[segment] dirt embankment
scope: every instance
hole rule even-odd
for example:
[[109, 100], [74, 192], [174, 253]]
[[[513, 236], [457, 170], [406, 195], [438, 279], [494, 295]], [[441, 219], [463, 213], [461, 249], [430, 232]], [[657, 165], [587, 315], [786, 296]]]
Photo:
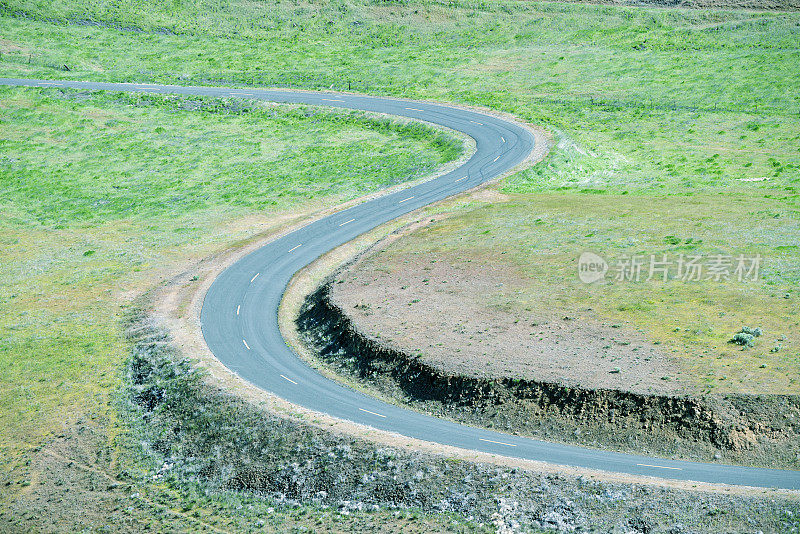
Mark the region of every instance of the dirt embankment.
[[379, 390], [381, 394], [433, 414], [509, 432], [593, 446], [610, 447], [636, 452], [708, 461], [713, 460], [774, 467], [795, 468], [800, 464], [800, 436], [791, 421], [800, 421], [800, 397], [789, 395], [738, 395], [698, 397], [643, 393], [599, 388], [591, 389], [528, 379], [477, 377], [444, 372], [417, 357], [402, 352], [358, 331], [347, 313], [331, 301], [329, 282], [307, 298], [297, 322], [304, 339], [326, 364]]
[[[179, 529], [223, 531], [228, 526], [216, 517], [198, 513], [198, 503], [214, 497], [230, 502], [243, 501], [233, 530], [273, 528], [284, 532], [292, 524], [273, 516], [293, 509], [292, 517], [321, 527], [332, 514], [346, 515], [385, 510], [448, 514], [453, 531], [483, 531], [512, 532], [542, 529], [566, 532], [633, 532], [689, 534], [695, 532], [787, 532], [797, 527], [800, 510], [796, 496], [771, 492], [740, 496], [621, 483], [607, 483], [579, 477], [462, 461], [448, 457], [384, 446], [281, 417], [214, 385], [212, 378], [195, 368], [145, 306], [130, 309], [124, 327], [132, 348], [118, 402], [119, 414], [127, 431], [118, 436], [135, 463], [115, 466], [125, 475], [124, 488], [99, 472], [87, 477], [67, 477], [74, 463], [56, 462], [7, 515], [0, 514], [0, 530], [34, 530], [45, 521], [51, 508], [65, 509], [62, 480], [74, 481], [71, 492], [116, 492], [128, 497], [110, 501], [114, 506], [127, 498], [126, 510], [133, 504]], [[147, 498], [150, 483], [167, 488], [173, 496], [167, 506]], [[189, 505], [180, 510], [173, 498], [188, 493]], [[252, 511], [258, 504], [275, 506], [260, 517]], [[429, 531], [423, 519], [415, 521], [414, 532]], [[21, 514], [34, 500], [41, 513]], [[391, 520], [381, 530], [398, 531]], [[474, 528], [459, 525], [466, 515]], [[127, 529], [115, 522], [117, 529], [133, 531], [139, 523]], [[333, 520], [341, 530], [350, 524]], [[53, 530], [50, 524], [38, 530]]]

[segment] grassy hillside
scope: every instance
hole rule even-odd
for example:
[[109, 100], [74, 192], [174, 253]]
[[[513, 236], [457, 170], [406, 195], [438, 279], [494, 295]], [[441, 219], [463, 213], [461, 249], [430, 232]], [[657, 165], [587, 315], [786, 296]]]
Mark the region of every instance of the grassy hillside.
[[741, 178], [771, 177], [782, 186], [795, 183], [800, 156], [796, 147], [800, 107], [798, 62], [799, 14], [641, 9], [546, 3], [368, 3], [346, 2], [292, 3], [214, 2], [178, 3], [99, 2], [87, 3], [5, 1], [0, 64], [6, 75], [195, 83], [231, 83], [341, 89], [464, 102], [493, 107], [548, 126], [564, 134], [562, 148], [541, 170], [516, 178], [517, 190], [537, 190], [543, 187], [609, 187], [633, 190], [729, 186]]
[[[503, 187], [515, 196], [515, 209], [505, 213], [504, 225], [539, 205], [542, 191], [554, 195], [560, 220], [578, 220], [586, 208], [577, 192], [600, 192], [642, 199], [673, 197], [682, 218], [680, 197], [702, 193], [713, 210], [750, 197], [781, 198], [775, 211], [795, 220], [800, 164], [800, 17], [795, 13], [637, 8], [539, 2], [390, 2], [346, 1], [324, 2], [213, 0], [155, 2], [121, 1], [0, 0], [0, 72], [5, 76], [122, 81], [328, 88], [489, 106], [552, 129], [557, 145], [546, 161], [507, 180]], [[236, 102], [0, 88], [0, 358], [4, 371], [0, 388], [0, 435], [14, 496], [39, 476], [24, 452], [78, 419], [113, 428], [107, 396], [119, 381], [119, 368], [127, 350], [119, 330], [119, 306], [191, 261], [292, 220], [302, 205], [311, 210], [424, 173], [455, 154], [436, 134], [410, 131], [357, 117], [282, 107], [240, 105]], [[487, 208], [454, 224], [473, 232], [497, 215]], [[525, 230], [520, 243], [532, 243], [540, 233]]]
[[291, 216], [349, 199], [428, 172], [460, 152], [460, 142], [427, 129], [395, 124], [353, 113], [215, 100], [35, 89], [0, 88], [0, 196], [2, 200], [0, 226], [0, 358], [4, 371], [0, 380], [0, 444], [5, 452], [32, 447], [67, 421], [103, 409], [127, 350], [118, 326], [119, 306], [193, 258], [201, 257], [285, 221]]
[[[73, 490], [66, 498], [46, 499], [65, 531], [107, 521], [116, 506], [109, 503], [127, 496], [96, 486], [97, 473], [115, 487], [128, 487], [128, 477], [120, 474], [117, 414], [110, 404], [112, 392], [120, 386], [122, 366], [130, 350], [119, 321], [131, 299], [185, 268], [186, 264], [229, 247], [260, 232], [270, 232], [316, 210], [422, 175], [461, 154], [461, 141], [419, 125], [397, 123], [359, 113], [216, 99], [0, 87], [0, 342], [0, 454], [4, 487], [0, 519], [10, 529], [41, 528], [42, 504], [32, 505], [28, 499], [39, 497], [50, 481], [61, 487], [67, 479]], [[140, 488], [150, 495], [116, 519], [134, 530], [153, 527], [180, 530], [207, 527], [203, 520], [184, 517], [162, 487]], [[316, 511], [311, 522], [302, 515], [274, 515], [271, 525], [329, 524], [334, 531], [372, 524], [374, 518], [326, 519]], [[213, 522], [238, 524], [226, 507], [240, 506], [224, 500], [206, 503]], [[54, 437], [71, 444], [62, 463], [37, 451]], [[89, 501], [98, 515], [75, 515]]]

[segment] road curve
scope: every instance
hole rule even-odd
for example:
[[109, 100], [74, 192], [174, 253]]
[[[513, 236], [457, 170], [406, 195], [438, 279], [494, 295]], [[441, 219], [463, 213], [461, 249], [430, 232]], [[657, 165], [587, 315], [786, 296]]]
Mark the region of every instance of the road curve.
[[392, 219], [475, 186], [505, 172], [525, 160], [534, 147], [534, 137], [521, 126], [493, 116], [439, 104], [349, 94], [230, 88], [0, 78], [0, 84], [17, 86], [66, 87], [84, 90], [130, 91], [241, 98], [337, 107], [383, 113], [427, 121], [463, 132], [476, 140], [476, 152], [465, 164], [450, 173], [406, 189], [375, 198], [326, 217], [290, 233], [245, 256], [218, 276], [205, 297], [201, 314], [202, 331], [209, 348], [222, 363], [246, 381], [298, 405], [337, 417], [418, 439], [483, 452], [576, 467], [681, 480], [800, 490], [800, 471], [796, 471], [702, 463], [641, 456], [541, 441], [458, 424], [386, 403], [332, 381], [308, 366], [287, 346], [279, 330], [277, 310], [286, 286], [294, 274], [323, 254]]

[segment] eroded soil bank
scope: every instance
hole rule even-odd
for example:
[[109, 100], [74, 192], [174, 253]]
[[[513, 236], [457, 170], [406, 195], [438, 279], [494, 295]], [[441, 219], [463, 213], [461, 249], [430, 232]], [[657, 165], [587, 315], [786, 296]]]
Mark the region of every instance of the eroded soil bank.
[[[462, 461], [453, 458], [390, 447], [300, 423], [265, 410], [226, 390], [221, 390], [190, 361], [146, 307], [131, 309], [124, 325], [132, 351], [118, 400], [118, 411], [126, 431], [118, 437], [138, 460], [115, 466], [125, 474], [125, 483], [154, 484], [197, 500], [209, 498], [243, 499], [242, 519], [236, 530], [287, 530], [288, 524], [275, 521], [282, 510], [301, 510], [322, 517], [393, 511], [395, 515], [423, 513], [408, 532], [436, 531], [436, 525], [426, 527], [426, 517], [449, 518], [449, 531], [547, 531], [643, 533], [744, 532], [782, 532], [797, 528], [800, 515], [796, 499], [771, 495], [739, 496], [620, 483]], [[33, 499], [45, 515], [51, 507], [64, 508], [65, 501], [60, 483], [70, 474], [55, 463], [11, 509], [11, 516], [0, 515], [0, 525], [26, 526], [18, 511], [29, 509]], [[97, 480], [77, 481], [71, 490], [96, 492]], [[262, 502], [272, 505], [261, 518], [250, 511]], [[116, 488], [122, 495], [134, 489]], [[391, 522], [380, 530], [393, 531]]]
[[793, 395], [728, 395], [695, 397], [686, 395], [653, 394], [598, 388], [592, 389], [528, 379], [471, 376], [445, 371], [357, 330], [348, 314], [330, 298], [330, 281], [307, 297], [297, 323], [304, 340], [324, 362], [338, 372], [376, 389], [381, 395], [428, 413], [503, 431], [565, 442], [671, 457], [796, 469], [800, 463], [800, 438], [794, 421], [800, 421], [800, 397]]

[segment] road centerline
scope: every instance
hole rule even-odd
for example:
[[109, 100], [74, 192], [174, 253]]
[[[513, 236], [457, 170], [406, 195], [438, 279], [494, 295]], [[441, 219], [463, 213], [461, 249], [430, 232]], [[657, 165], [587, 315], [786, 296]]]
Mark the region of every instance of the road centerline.
[[387, 416], [368, 410], [361, 408], [359, 408], [359, 410], [370, 414], [376, 416], [383, 418], [386, 418]]
[[648, 464], [637, 463], [636, 465], [638, 466], [654, 468], [662, 469], [677, 470], [679, 471], [683, 469], [682, 468], [667, 466]]
[[477, 438], [481, 441], [482, 441], [490, 443], [498, 444], [511, 447], [517, 447], [515, 446], [517, 445], [504, 442], [486, 439], [482, 438]]

